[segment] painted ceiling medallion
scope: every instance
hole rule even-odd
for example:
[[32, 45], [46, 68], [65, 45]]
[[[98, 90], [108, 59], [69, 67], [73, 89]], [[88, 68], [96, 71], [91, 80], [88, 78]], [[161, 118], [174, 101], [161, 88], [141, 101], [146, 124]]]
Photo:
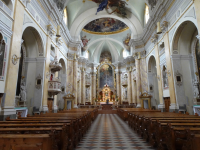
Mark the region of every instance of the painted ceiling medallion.
[[114, 34], [122, 32], [127, 30], [130, 28], [127, 25], [120, 21], [116, 19], [112, 18], [99, 18], [101, 19], [97, 19], [92, 21], [86, 25], [83, 29], [83, 31], [91, 34], [96, 34], [103, 35]]

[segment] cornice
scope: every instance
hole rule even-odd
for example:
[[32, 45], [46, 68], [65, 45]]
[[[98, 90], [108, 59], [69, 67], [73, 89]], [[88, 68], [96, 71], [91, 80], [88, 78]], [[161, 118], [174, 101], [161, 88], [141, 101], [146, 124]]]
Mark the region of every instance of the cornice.
[[[67, 46], [68, 47], [72, 47], [72, 45], [78, 49], [82, 46], [82, 42], [81, 41], [77, 41], [73, 40], [73, 39], [70, 34], [68, 29], [64, 22], [62, 17], [62, 13], [59, 11], [57, 7], [55, 7], [55, 2], [54, 4], [53, 0], [33, 0], [35, 4], [36, 5], [34, 5], [37, 10], [45, 21], [46, 25], [47, 25], [51, 24], [54, 28], [55, 32], [56, 30], [57, 25], [60, 25], [61, 34], [63, 39], [63, 41]], [[41, 8], [42, 7], [38, 4], [39, 2], [42, 6], [44, 10], [43, 12]], [[46, 12], [46, 16], [45, 14]]]
[[143, 33], [138, 37], [134, 37], [136, 38], [130, 40], [129, 45], [135, 47], [141, 47], [139, 46], [143, 45], [145, 46], [147, 42], [151, 39], [152, 34], [155, 32], [156, 28], [156, 24], [157, 22], [162, 20], [164, 16], [163, 15], [167, 13], [165, 10], [169, 10], [170, 5], [176, 1], [174, 0], [160, 0], [156, 2], [158, 3], [157, 4], [156, 6], [152, 12], [152, 13], [149, 20], [145, 26], [144, 27]]

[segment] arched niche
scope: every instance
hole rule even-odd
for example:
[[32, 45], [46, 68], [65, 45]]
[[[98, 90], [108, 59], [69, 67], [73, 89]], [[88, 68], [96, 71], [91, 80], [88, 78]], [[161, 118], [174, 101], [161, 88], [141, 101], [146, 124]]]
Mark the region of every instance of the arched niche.
[[[199, 79], [198, 72], [198, 68], [199, 68], [196, 60], [197, 60], [195, 49], [197, 44], [197, 40], [196, 36], [198, 35], [198, 31], [196, 26], [194, 22], [189, 21], [185, 21], [180, 24], [177, 29], [174, 36], [172, 43], [172, 64], [174, 80], [175, 89], [176, 93], [176, 97], [177, 105], [180, 106], [186, 105], [188, 109], [187, 108], [188, 112], [192, 113], [192, 109], [194, 96], [194, 88], [193, 83], [197, 78], [198, 77]], [[168, 76], [171, 75], [170, 72], [167, 72]]]
[[157, 74], [156, 61], [155, 57], [153, 56], [154, 55], [150, 56], [148, 63], [148, 78], [149, 92], [152, 96], [151, 102], [151, 106], [155, 106], [156, 107], [160, 104], [159, 97], [158, 82]]
[[[40, 56], [43, 56], [43, 47], [42, 40], [38, 32], [35, 28], [31, 27], [27, 27], [24, 31], [22, 35], [21, 46], [21, 57], [19, 61], [18, 77], [16, 91], [16, 96], [19, 97], [20, 95], [19, 101], [26, 101], [26, 107], [28, 108], [29, 114], [32, 114], [32, 111], [36, 109], [40, 109], [41, 106], [42, 108], [43, 90], [44, 75], [45, 65], [45, 58]], [[36, 81], [40, 80], [40, 83]], [[22, 107], [20, 106], [15, 106], [18, 107]], [[16, 105], [18, 105], [17, 102]]]
[[6, 54], [7, 48], [4, 38], [3, 40], [3, 36], [0, 32], [0, 80], [4, 80], [5, 79], [4, 75], [5, 76], [6, 59], [7, 55], [6, 57], [7, 52]]
[[59, 60], [59, 64], [60, 62], [62, 66], [62, 70], [59, 71], [58, 76], [61, 82], [61, 94], [60, 92], [57, 96], [58, 106], [59, 109], [63, 109], [64, 107], [64, 103], [63, 96], [65, 95], [66, 87], [66, 82], [67, 78], [66, 71], [66, 64], [63, 58], [62, 58]]

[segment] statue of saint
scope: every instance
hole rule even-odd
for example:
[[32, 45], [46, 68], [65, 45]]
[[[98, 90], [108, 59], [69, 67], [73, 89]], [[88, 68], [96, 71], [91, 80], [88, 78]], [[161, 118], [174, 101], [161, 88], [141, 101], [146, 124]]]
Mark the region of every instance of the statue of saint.
[[24, 83], [22, 83], [20, 89], [20, 93], [21, 101], [26, 101], [26, 87]]

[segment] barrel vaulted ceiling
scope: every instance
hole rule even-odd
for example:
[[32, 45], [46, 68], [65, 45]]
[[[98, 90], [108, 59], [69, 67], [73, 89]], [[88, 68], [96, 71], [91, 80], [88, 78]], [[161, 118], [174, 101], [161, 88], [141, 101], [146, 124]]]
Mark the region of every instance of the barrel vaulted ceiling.
[[[90, 59], [95, 62], [98, 62], [101, 52], [107, 50], [111, 52], [113, 62], [119, 61], [123, 59], [122, 54], [122, 53], [125, 48], [123, 42], [126, 38], [129, 33], [133, 39], [135, 36], [139, 36], [143, 32], [144, 22], [145, 4], [147, 0], [122, 0], [127, 2], [126, 8], [127, 7], [128, 8], [127, 17], [122, 17], [116, 13], [110, 14], [105, 9], [96, 15], [97, 8], [100, 5], [90, 0], [65, 0], [65, 7], [67, 7], [68, 23], [68, 27], [70, 31], [72, 37], [76, 40], [81, 40], [82, 37], [86, 36], [89, 41], [87, 45], [87, 50], [89, 51]], [[101, 34], [93, 34], [82, 30], [87, 24], [96, 19], [100, 19], [103, 18], [113, 18], [121, 21], [127, 25], [129, 29], [119, 33], [105, 35]]]

